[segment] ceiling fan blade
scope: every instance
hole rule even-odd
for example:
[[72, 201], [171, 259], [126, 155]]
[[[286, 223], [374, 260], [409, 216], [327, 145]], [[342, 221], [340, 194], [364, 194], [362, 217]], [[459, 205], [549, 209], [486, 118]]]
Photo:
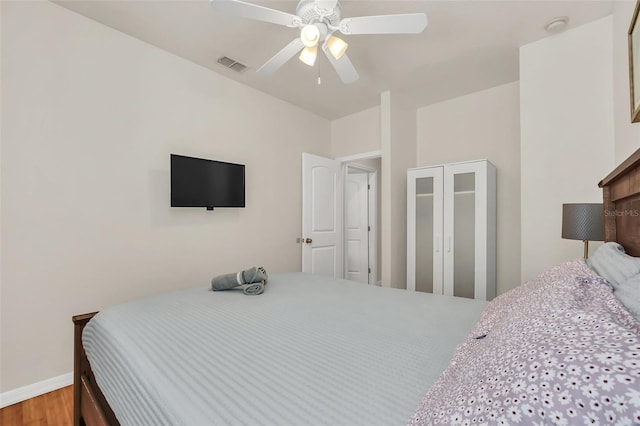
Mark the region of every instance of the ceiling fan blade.
[[304, 46], [300, 38], [298, 36], [276, 54], [256, 71], [259, 75], [268, 76], [272, 74], [281, 67], [300, 51]]
[[325, 45], [322, 46], [323, 50], [326, 56], [329, 60], [342, 81], [343, 83], [348, 84], [352, 83], [359, 79], [359, 75], [355, 69], [353, 65], [345, 53], [340, 59], [336, 60]]
[[315, 3], [318, 8], [324, 10], [331, 10], [333, 9], [337, 6], [338, 0], [315, 0]]
[[245, 2], [238, 0], [210, 0], [211, 5], [215, 10], [237, 16], [291, 27], [297, 27], [300, 23], [300, 18], [295, 15], [277, 10], [250, 3]]
[[426, 14], [422, 13], [416, 13], [412, 14], [401, 14], [391, 15], [369, 16], [350, 18], [343, 19], [340, 23], [340, 31], [344, 34], [350, 35], [367, 34], [417, 34], [423, 32], [428, 23]]

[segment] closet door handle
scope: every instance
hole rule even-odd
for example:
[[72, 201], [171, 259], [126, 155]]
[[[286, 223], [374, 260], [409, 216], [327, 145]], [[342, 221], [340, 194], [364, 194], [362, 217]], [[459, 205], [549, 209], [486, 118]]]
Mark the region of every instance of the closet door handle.
[[436, 235], [435, 240], [435, 252], [438, 253], [440, 252], [440, 236], [438, 235]]
[[448, 253], [451, 253], [452, 245], [452, 238], [450, 235], [448, 238], [448, 250], [447, 248]]

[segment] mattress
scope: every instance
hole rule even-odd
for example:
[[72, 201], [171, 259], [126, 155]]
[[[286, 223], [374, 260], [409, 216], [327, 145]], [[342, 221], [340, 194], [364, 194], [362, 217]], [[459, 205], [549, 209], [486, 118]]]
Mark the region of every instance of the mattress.
[[425, 393], [447, 366], [456, 347], [469, 333], [487, 302], [386, 288], [301, 273], [272, 274], [262, 296], [246, 296], [240, 291], [213, 292], [203, 287], [158, 295], [105, 309], [92, 319], [83, 332], [83, 344], [98, 384], [121, 425], [404, 425], [414, 413]]

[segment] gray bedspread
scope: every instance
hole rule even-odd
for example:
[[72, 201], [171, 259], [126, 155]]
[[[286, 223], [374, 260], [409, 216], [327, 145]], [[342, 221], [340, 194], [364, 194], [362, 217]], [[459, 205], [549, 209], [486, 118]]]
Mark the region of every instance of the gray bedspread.
[[239, 292], [213, 292], [205, 287], [158, 295], [105, 309], [90, 321], [83, 334], [84, 347], [100, 387], [122, 425], [404, 425], [415, 411], [425, 393], [448, 364], [456, 346], [466, 337], [487, 302], [384, 288], [299, 273], [273, 274], [263, 295], [254, 299]]

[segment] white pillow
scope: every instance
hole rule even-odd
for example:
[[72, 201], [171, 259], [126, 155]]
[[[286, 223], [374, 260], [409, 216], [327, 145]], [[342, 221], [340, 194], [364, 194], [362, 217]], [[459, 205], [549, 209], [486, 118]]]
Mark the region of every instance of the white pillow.
[[615, 289], [622, 283], [626, 281], [630, 278], [640, 273], [640, 258], [633, 257], [626, 254], [623, 247], [619, 244], [614, 242], [610, 242], [602, 245], [587, 259], [587, 263], [596, 273], [610, 282]]
[[617, 243], [611, 242], [603, 245], [596, 250], [591, 257], [587, 258], [587, 264], [598, 274], [609, 281], [613, 288], [613, 293], [635, 318], [636, 320], [640, 321], [640, 258], [633, 257], [626, 254], [623, 247]]
[[630, 312], [634, 316], [636, 320], [640, 322], [640, 273], [628, 279], [619, 285], [618, 287], [614, 289], [614, 294]]

